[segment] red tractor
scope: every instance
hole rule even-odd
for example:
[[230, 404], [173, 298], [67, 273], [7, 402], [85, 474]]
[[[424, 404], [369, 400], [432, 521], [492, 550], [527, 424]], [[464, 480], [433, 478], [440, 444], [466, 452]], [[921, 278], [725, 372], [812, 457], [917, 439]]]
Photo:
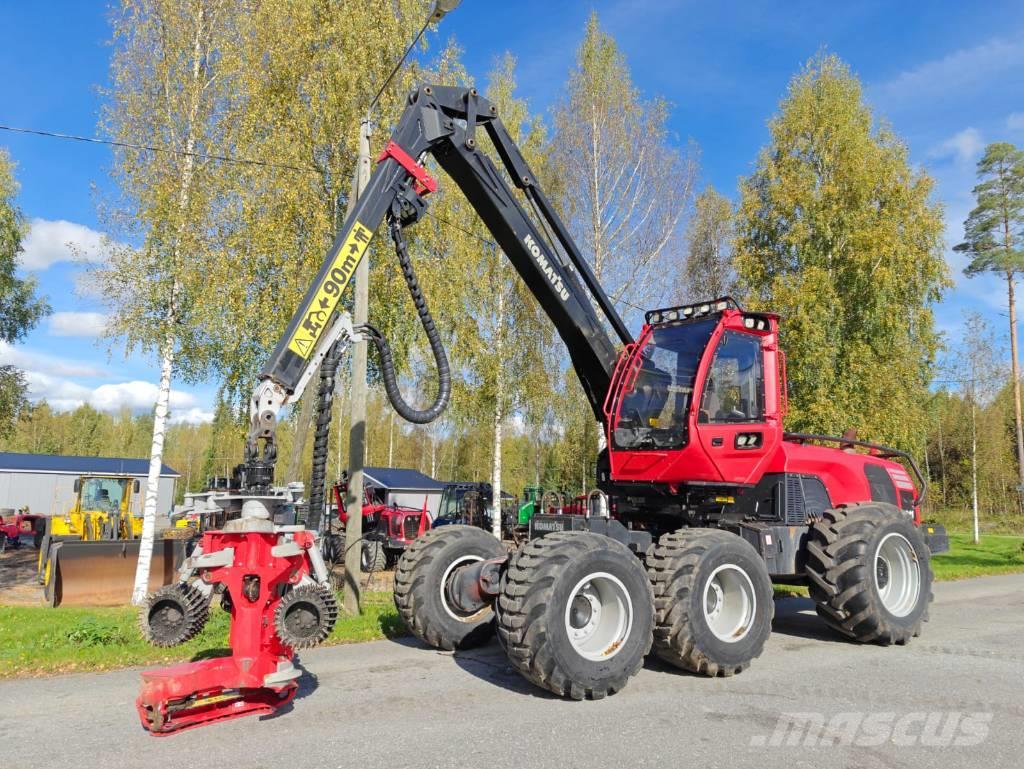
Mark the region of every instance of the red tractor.
[[[374, 496], [374, 490], [364, 486], [364, 501], [362, 509], [362, 542], [360, 548], [360, 563], [363, 572], [374, 572], [381, 571], [393, 565], [412, 540], [421, 535], [431, 527], [431, 518], [426, 505], [421, 509], [388, 504]], [[348, 487], [347, 480], [343, 478], [332, 486], [333, 494], [340, 523], [345, 527], [348, 518], [344, 500]], [[340, 552], [331, 556], [341, 555], [347, 545], [343, 535], [339, 543]]]
[[21, 511], [5, 508], [0, 511], [0, 553], [9, 547], [13, 549], [20, 547], [22, 537], [31, 537], [36, 548], [40, 546], [45, 526], [45, 516], [33, 515], [26, 512], [27, 508]]

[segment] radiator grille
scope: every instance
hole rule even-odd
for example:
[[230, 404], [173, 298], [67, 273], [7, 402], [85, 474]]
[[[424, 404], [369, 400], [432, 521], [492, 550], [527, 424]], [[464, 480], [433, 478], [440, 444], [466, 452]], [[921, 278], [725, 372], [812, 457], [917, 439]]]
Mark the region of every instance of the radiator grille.
[[420, 515], [410, 515], [405, 517], [403, 524], [403, 530], [405, 539], [410, 540], [415, 539], [418, 535], [420, 523]]
[[803, 487], [800, 476], [795, 475], [788, 475], [786, 479], [785, 510], [785, 524], [790, 525], [800, 525], [805, 523], [807, 518]]

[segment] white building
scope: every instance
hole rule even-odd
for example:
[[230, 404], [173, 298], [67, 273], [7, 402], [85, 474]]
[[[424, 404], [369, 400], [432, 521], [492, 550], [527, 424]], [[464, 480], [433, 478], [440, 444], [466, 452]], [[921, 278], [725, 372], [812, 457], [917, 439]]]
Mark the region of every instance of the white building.
[[[0, 453], [0, 508], [18, 509], [28, 506], [30, 513], [48, 515], [65, 513], [76, 500], [75, 481], [83, 475], [127, 475], [139, 481], [137, 492], [133, 483], [129, 508], [132, 513], [142, 515], [149, 459], [83, 457], [34, 454]], [[157, 516], [166, 515], [172, 508], [176, 481], [181, 475], [168, 466], [163, 464], [158, 489]]]

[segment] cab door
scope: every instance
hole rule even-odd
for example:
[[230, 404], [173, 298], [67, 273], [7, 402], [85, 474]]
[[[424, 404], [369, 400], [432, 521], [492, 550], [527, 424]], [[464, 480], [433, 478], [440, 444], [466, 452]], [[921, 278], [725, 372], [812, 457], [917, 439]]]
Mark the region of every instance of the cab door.
[[723, 482], [731, 484], [754, 483], [760, 476], [760, 468], [774, 444], [778, 431], [766, 415], [764, 354], [762, 348], [763, 336], [727, 329], [720, 337], [704, 380], [696, 420], [696, 430], [699, 443], [710, 460], [717, 468]]

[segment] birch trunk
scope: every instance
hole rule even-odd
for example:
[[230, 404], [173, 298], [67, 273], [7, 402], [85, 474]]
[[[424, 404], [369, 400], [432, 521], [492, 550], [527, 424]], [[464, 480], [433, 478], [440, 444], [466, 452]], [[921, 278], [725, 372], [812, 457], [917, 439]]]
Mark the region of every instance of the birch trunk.
[[[501, 499], [502, 453], [505, 384], [504, 357], [504, 298], [503, 281], [500, 281], [497, 300], [496, 321], [496, 391], [494, 417], [494, 438], [492, 472], [492, 503], [491, 508], [492, 532], [497, 539], [501, 540]], [[499, 277], [504, 272], [499, 268]]]
[[972, 474], [972, 499], [973, 521], [973, 538], [974, 544], [979, 544], [979, 522], [978, 499], [977, 458], [977, 444], [976, 411], [974, 396], [972, 391], [971, 408], [971, 418], [972, 440], [971, 456]]
[[139, 606], [145, 598], [147, 593], [155, 537], [157, 504], [166, 426], [169, 412], [169, 400], [174, 357], [174, 339], [168, 336], [161, 348], [161, 371], [158, 394], [155, 408], [153, 432], [147, 481], [144, 500], [143, 523], [136, 573], [132, 596], [132, 603]]
[[176, 306], [179, 284], [175, 271], [179, 262], [181, 238], [187, 224], [187, 215], [195, 167], [195, 153], [196, 146], [195, 123], [201, 91], [198, 87], [202, 73], [203, 57], [202, 41], [206, 19], [204, 9], [200, 7], [196, 16], [190, 76], [193, 96], [188, 108], [184, 138], [184, 150], [178, 193], [178, 223], [171, 255], [170, 270], [172, 277], [165, 318], [166, 332], [160, 347], [161, 371], [155, 410], [152, 442], [143, 513], [143, 526], [131, 603], [139, 606], [146, 597], [155, 538], [159, 480], [161, 471], [175, 349], [174, 326], [177, 319]]

